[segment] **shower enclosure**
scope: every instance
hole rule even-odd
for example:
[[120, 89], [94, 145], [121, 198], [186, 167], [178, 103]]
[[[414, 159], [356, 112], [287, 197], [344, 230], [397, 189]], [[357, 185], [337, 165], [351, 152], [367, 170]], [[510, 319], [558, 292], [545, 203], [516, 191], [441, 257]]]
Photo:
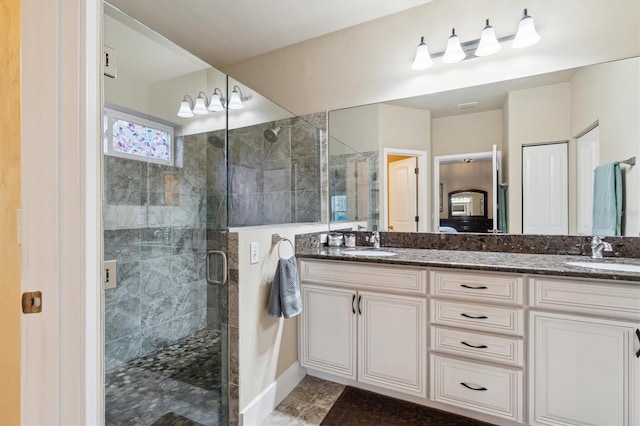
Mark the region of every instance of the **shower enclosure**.
[[[118, 10], [105, 3], [104, 42], [110, 55], [117, 55], [117, 69], [104, 74], [103, 224], [105, 261], [115, 261], [104, 295], [105, 424], [172, 424], [191, 421], [206, 425], [233, 424], [238, 413], [229, 414], [228, 376], [229, 344], [227, 276], [228, 228], [233, 227], [320, 221], [322, 211], [320, 199], [320, 130], [283, 109], [189, 54]], [[219, 95], [224, 105], [234, 89], [241, 91], [245, 109], [216, 111], [210, 107], [213, 93]], [[204, 99], [205, 114], [195, 112], [200, 99]]]

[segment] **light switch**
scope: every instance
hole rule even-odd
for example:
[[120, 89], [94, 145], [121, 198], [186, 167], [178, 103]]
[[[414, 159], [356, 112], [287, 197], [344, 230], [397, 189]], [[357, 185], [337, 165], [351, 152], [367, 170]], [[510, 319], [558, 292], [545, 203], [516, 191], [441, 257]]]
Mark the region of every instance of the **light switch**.
[[259, 262], [259, 243], [257, 242], [251, 242], [250, 245], [250, 264], [254, 264]]

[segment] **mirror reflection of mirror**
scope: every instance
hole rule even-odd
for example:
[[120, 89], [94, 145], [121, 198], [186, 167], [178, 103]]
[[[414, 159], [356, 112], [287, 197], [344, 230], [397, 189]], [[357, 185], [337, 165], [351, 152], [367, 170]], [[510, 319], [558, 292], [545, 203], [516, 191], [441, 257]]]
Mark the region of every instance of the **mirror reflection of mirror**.
[[449, 192], [449, 218], [472, 216], [475, 217], [486, 217], [486, 211], [485, 206], [488, 192], [474, 189], [470, 189], [468, 190], [461, 190]]
[[[557, 141], [569, 141], [566, 167], [568, 191], [559, 202], [567, 206], [549, 206], [547, 211], [568, 211], [568, 223], [564, 234], [592, 234], [591, 213], [594, 201], [589, 196], [593, 191], [593, 169], [597, 166], [637, 156], [640, 149], [640, 129], [637, 124], [640, 110], [640, 58], [630, 58], [622, 60], [452, 91], [329, 112], [330, 137], [334, 137], [333, 124], [336, 119], [345, 124], [336, 139], [345, 140], [359, 152], [382, 151], [386, 148], [422, 149], [429, 152], [429, 169], [433, 167], [434, 158], [452, 156], [467, 157], [489, 152], [493, 144], [502, 153], [499, 176], [494, 180], [489, 170], [486, 178], [475, 184], [454, 187], [445, 180], [431, 183], [427, 191], [430, 202], [426, 217], [449, 219], [448, 193], [458, 189], [473, 188], [487, 191], [486, 213], [489, 220], [495, 215], [492, 206], [500, 194], [504, 203], [499, 219], [504, 221], [504, 227], [488, 227], [512, 233], [523, 233], [523, 205], [543, 204], [535, 200], [523, 200], [522, 151], [524, 146], [546, 144]], [[637, 236], [640, 231], [640, 173], [637, 168], [622, 164], [621, 168], [625, 185], [622, 235]], [[380, 120], [387, 107], [397, 107], [395, 120], [402, 120], [408, 131], [398, 129], [389, 140], [378, 136], [386, 130]], [[581, 137], [597, 125], [599, 142], [589, 144], [598, 154], [585, 157]], [[421, 121], [428, 129], [422, 133], [420, 146], [404, 141], [411, 124]], [[363, 150], [344, 135], [373, 134], [373, 138], [361, 138], [360, 142], [375, 140]], [[377, 204], [372, 204], [371, 216], [383, 211], [382, 194]], [[443, 184], [442, 213], [439, 208], [439, 183]], [[438, 223], [435, 219], [427, 231], [438, 231]], [[373, 111], [380, 112], [368, 121], [367, 114]], [[380, 194], [389, 190], [381, 183]], [[334, 145], [330, 145], [330, 164]], [[423, 113], [421, 117], [411, 116], [416, 112]], [[528, 198], [535, 192], [527, 190]], [[379, 223], [382, 229], [389, 224]], [[433, 177], [432, 170], [426, 172]]]

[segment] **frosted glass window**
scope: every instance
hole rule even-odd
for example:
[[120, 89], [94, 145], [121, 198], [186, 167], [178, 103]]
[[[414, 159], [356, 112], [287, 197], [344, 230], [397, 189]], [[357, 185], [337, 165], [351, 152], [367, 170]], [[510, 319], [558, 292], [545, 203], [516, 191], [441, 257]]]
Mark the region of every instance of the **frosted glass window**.
[[110, 155], [169, 165], [173, 165], [173, 150], [174, 130], [171, 126], [145, 118], [114, 110], [105, 108], [105, 153]]

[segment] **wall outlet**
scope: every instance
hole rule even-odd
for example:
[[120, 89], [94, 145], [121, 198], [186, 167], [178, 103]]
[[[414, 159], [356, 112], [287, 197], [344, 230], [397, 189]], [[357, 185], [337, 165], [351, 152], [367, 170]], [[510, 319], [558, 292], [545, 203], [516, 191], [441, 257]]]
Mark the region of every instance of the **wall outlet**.
[[250, 245], [250, 264], [255, 264], [259, 262], [259, 243], [257, 242], [251, 242]]
[[103, 266], [103, 287], [106, 291], [106, 289], [111, 289], [116, 288], [117, 284], [117, 260], [110, 260], [108, 261], [104, 261]]

